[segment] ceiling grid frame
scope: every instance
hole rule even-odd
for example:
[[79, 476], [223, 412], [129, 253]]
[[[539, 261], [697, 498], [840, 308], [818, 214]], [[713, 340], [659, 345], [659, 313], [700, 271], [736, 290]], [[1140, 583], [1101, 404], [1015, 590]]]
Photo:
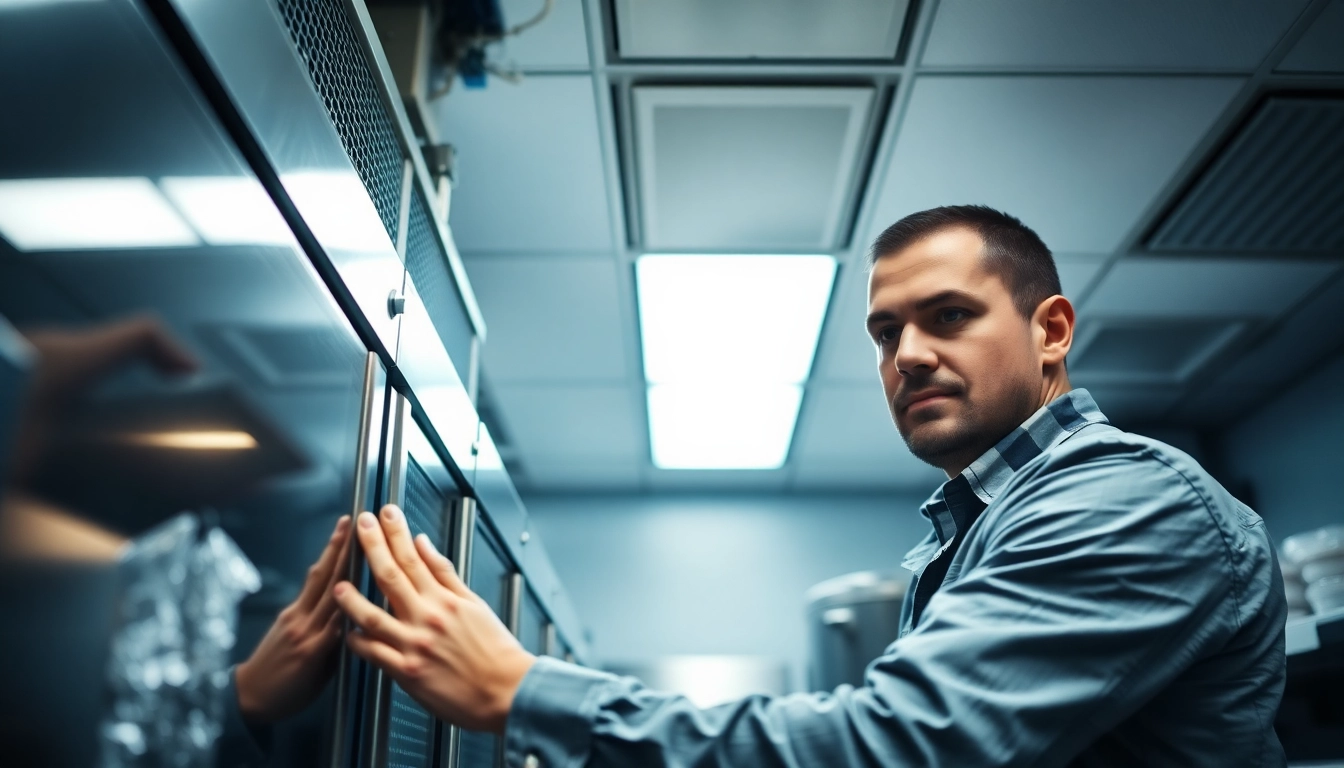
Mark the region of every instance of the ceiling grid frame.
[[[816, 383], [816, 372], [833, 351], [825, 340], [842, 293], [863, 289], [866, 279], [864, 238], [874, 223], [877, 202], [874, 185], [888, 174], [914, 85], [921, 76], [1016, 75], [1047, 77], [1054, 75], [1202, 75], [1211, 77], [1246, 76], [1245, 71], [1163, 69], [1159, 72], [1077, 68], [1048, 73], [1036, 69], [981, 71], [922, 66], [921, 57], [937, 15], [939, 0], [920, 1], [907, 24], [904, 61], [889, 64], [828, 62], [744, 64], [723, 63], [635, 63], [610, 60], [615, 48], [614, 25], [602, 22], [610, 10], [607, 0], [582, 0], [587, 23], [591, 76], [595, 94], [614, 249], [612, 260], [619, 277], [628, 377], [638, 424], [647, 432], [637, 306], [634, 297], [634, 261], [643, 251], [635, 247], [638, 210], [630, 206], [626, 153], [632, 145], [622, 139], [623, 125], [629, 125], [616, 93], [634, 82], [678, 84], [834, 83], [864, 79], [885, 84], [878, 92], [889, 103], [875, 107], [870, 117], [878, 122], [868, 137], [869, 156], [861, 159], [850, 207], [848, 246], [831, 252], [840, 264], [833, 295], [798, 418], [785, 488], [795, 489], [797, 439], [809, 419], [808, 392]], [[1331, 1], [1310, 0], [1189, 155], [1172, 173], [1111, 254], [1107, 256], [1079, 294], [1077, 304], [1084, 305], [1120, 258], [1141, 252], [1141, 239], [1228, 131], [1272, 87], [1316, 88], [1341, 82], [1339, 73], [1287, 73], [1274, 71]], [[1247, 347], [1254, 347], [1339, 275], [1334, 276], [1310, 292], [1282, 317], [1247, 330]], [[1213, 379], [1223, 354], [1193, 374], [1186, 392], [1165, 413], [1174, 413]], [[652, 482], [646, 469], [634, 490], [650, 491], [663, 484]], [[647, 450], [641, 460], [647, 465], [650, 459]]]

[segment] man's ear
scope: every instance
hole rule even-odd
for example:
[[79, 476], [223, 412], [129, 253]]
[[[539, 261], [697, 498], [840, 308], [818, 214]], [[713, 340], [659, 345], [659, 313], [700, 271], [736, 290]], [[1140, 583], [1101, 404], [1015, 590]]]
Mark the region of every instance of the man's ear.
[[1071, 348], [1075, 323], [1075, 313], [1071, 302], [1062, 295], [1054, 295], [1039, 304], [1033, 316], [1033, 331], [1040, 345], [1041, 361], [1043, 366], [1061, 365]]

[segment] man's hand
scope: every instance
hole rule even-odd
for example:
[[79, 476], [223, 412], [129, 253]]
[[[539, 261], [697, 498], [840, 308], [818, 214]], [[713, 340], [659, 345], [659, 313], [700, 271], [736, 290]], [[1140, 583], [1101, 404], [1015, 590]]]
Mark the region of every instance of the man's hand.
[[301, 711], [317, 697], [334, 671], [338, 657], [341, 617], [331, 589], [344, 575], [344, 565], [348, 560], [350, 519], [344, 515], [337, 522], [335, 530], [317, 562], [310, 568], [304, 586], [295, 601], [282, 610], [249, 659], [238, 666], [235, 673], [239, 707], [245, 719], [259, 723], [273, 722]]
[[350, 649], [389, 674], [405, 691], [439, 718], [475, 731], [502, 732], [519, 685], [535, 661], [480, 597], [471, 592], [457, 575], [451, 562], [436, 550], [424, 534], [412, 541], [404, 516], [396, 506], [383, 507], [380, 520], [367, 512], [360, 515], [356, 531], [375, 580], [392, 607], [394, 616], [371, 603], [348, 582], [337, 583], [334, 592], [340, 607], [361, 630], [347, 635]]

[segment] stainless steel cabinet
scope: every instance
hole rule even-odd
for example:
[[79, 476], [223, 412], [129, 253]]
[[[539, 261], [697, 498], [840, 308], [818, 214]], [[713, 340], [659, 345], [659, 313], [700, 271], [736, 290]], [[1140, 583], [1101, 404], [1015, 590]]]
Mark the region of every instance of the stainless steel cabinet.
[[[24, 74], [0, 79], [0, 273], [0, 314], [53, 350], [76, 350], [78, 378], [25, 434], [18, 483], [26, 504], [77, 516], [121, 536], [133, 536], [182, 509], [197, 510], [224, 528], [259, 569], [264, 586], [242, 606], [235, 657], [243, 658], [298, 590], [338, 516], [399, 501], [414, 526], [451, 554], [472, 586], [506, 619], [533, 652], [584, 647], [577, 622], [538, 539], [528, 542], [527, 514], [472, 404], [475, 361], [484, 326], [447, 230], [431, 218], [425, 169], [395, 99], [390, 99], [360, 0], [108, 0], [98, 3], [0, 3], [0, 72]], [[466, 734], [459, 740], [400, 690], [346, 653], [323, 700], [275, 731], [271, 763], [296, 766], [491, 765], [498, 758], [494, 737]], [[59, 636], [88, 638], [60, 659], [40, 654], [8, 690], [27, 697], [3, 733], [23, 733], [35, 753], [7, 752], [19, 764], [91, 763], [97, 702], [72, 692], [99, 690], [106, 621], [87, 606], [107, 604], [106, 575], [66, 573], [22, 604], [85, 606], [61, 615]], [[366, 568], [356, 549], [345, 575], [373, 596]]]

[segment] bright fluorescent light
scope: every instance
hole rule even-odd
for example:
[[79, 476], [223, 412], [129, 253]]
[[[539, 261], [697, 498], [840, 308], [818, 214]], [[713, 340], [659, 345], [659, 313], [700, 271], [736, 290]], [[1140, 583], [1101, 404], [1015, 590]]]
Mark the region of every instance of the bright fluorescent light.
[[249, 176], [223, 176], [219, 177], [174, 177], [161, 179], [159, 185], [205, 241], [212, 245], [287, 245], [293, 243], [292, 233], [260, 182]]
[[199, 239], [148, 178], [129, 177], [125, 178], [77, 178], [6, 180], [0, 182], [0, 234], [17, 248], [23, 251], [186, 246], [199, 245]]
[[836, 261], [830, 256], [648, 255], [637, 260], [636, 269], [653, 461], [663, 469], [774, 469], [785, 463], [801, 401], [802, 387], [810, 368], [835, 277]]
[[835, 276], [835, 260], [829, 256], [650, 255], [639, 258], [636, 267], [645, 374], [649, 384], [745, 380], [784, 383], [803, 383], [810, 368]]
[[137, 446], [183, 450], [251, 450], [259, 445], [252, 435], [243, 431], [165, 431], [131, 434], [124, 437], [124, 442]]
[[326, 247], [349, 251], [382, 252], [394, 248], [364, 185], [353, 172], [326, 171], [302, 171], [283, 175], [282, 182], [299, 211], [320, 242]]
[[802, 386], [791, 384], [737, 385], [655, 385], [648, 388], [648, 405], [654, 465], [664, 469], [774, 469], [782, 466], [787, 456], [802, 395]]

